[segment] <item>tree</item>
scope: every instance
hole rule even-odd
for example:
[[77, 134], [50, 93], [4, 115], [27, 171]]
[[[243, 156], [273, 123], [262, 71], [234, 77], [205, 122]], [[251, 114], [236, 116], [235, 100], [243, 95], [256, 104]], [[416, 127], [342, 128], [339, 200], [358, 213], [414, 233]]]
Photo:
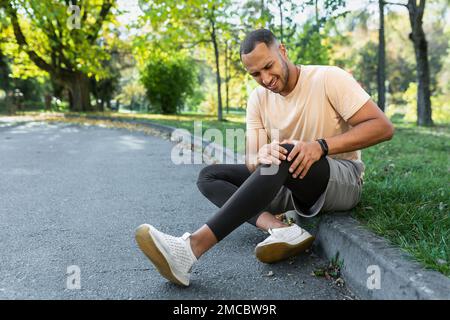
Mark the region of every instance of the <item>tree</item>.
[[339, 10], [345, 6], [345, 0], [327, 0], [323, 2], [323, 8], [319, 8], [319, 0], [308, 0], [301, 5], [298, 9], [304, 10], [308, 7], [314, 7], [314, 16], [306, 21], [301, 30], [287, 39], [287, 45], [294, 49], [293, 58], [295, 62], [306, 64], [328, 64], [330, 47], [326, 44], [324, 40], [329, 37], [328, 34], [335, 20], [339, 17], [344, 16], [348, 13], [347, 11], [339, 12]]
[[8, 93], [12, 86], [9, 78], [10, 70], [6, 56], [5, 56], [0, 47], [0, 89], [4, 90], [7, 94]]
[[[114, 4], [113, 0], [66, 1], [60, 0], [47, 1], [31, 0], [0, 0], [0, 8], [4, 8], [13, 28], [16, 43], [35, 65], [49, 74], [52, 80], [58, 85], [68, 90], [69, 95], [70, 109], [74, 111], [89, 111], [93, 110], [90, 99], [89, 76], [96, 76], [100, 78], [105, 75], [100, 62], [107, 56], [104, 50], [104, 41], [103, 30], [107, 22], [112, 21], [111, 10]], [[69, 6], [78, 4], [81, 29], [73, 28], [67, 23], [73, 18], [74, 11], [68, 11]], [[29, 24], [31, 28], [23, 29], [24, 21]]]
[[107, 70], [107, 76], [99, 80], [94, 77], [91, 78], [91, 89], [96, 101], [96, 109], [100, 111], [105, 111], [105, 105], [110, 111], [112, 108], [111, 101], [116, 92], [119, 88], [120, 73], [121, 69], [128, 67], [127, 63], [123, 61], [122, 56], [124, 54], [121, 50], [121, 48], [115, 47], [111, 50], [112, 51], [108, 50], [109, 59], [104, 60], [101, 62], [104, 69]]
[[323, 43], [324, 34], [321, 34], [319, 27], [315, 24], [315, 20], [314, 18], [307, 21], [302, 27], [301, 32], [296, 35], [293, 40], [294, 44], [287, 46], [293, 48], [292, 58], [294, 63], [309, 64], [321, 65], [328, 64], [329, 58], [329, 47]]
[[274, 33], [277, 35], [280, 42], [288, 46], [290, 46], [292, 38], [296, 32], [298, 24], [294, 22], [293, 18], [299, 11], [304, 9], [304, 4], [300, 5], [295, 1], [291, 0], [276, 0], [275, 3], [276, 9], [273, 10], [278, 13], [279, 25], [273, 28]]
[[226, 38], [225, 45], [225, 50], [224, 54], [225, 64], [225, 98], [226, 112], [228, 115], [229, 111], [229, 82], [231, 77], [230, 74], [230, 63], [232, 51], [231, 44], [231, 40], [227, 39]]
[[403, 6], [403, 7], [407, 8], [411, 27], [411, 31], [409, 37], [413, 44], [416, 58], [416, 69], [418, 85], [417, 96], [417, 124], [420, 126], [426, 126], [433, 125], [432, 116], [431, 100], [430, 81], [430, 70], [428, 58], [428, 45], [423, 27], [423, 19], [425, 8], [426, 0], [419, 0], [418, 4], [416, 0], [408, 0], [408, 3], [396, 3], [386, 2], [386, 4]]
[[0, 100], [0, 111], [6, 111], [9, 113], [15, 113], [14, 109], [12, 105], [13, 89], [13, 85], [12, 80], [10, 77], [11, 70], [10, 66], [10, 62], [8, 58], [4, 53], [2, 45], [5, 41], [6, 36], [4, 31], [6, 28], [6, 20], [4, 15], [0, 9], [0, 91], [4, 91], [4, 98]]
[[385, 41], [385, 34], [384, 23], [385, 19], [384, 16], [385, 4], [384, 0], [378, 0], [379, 10], [379, 33], [378, 56], [377, 83], [378, 97], [378, 105], [380, 109], [384, 112], [385, 108], [385, 97], [386, 89], [385, 85], [386, 81], [386, 64]]
[[[4, 90], [7, 96], [11, 88], [11, 82], [9, 77], [10, 71], [9, 63], [7, 58], [3, 51], [3, 49], [0, 45], [0, 89]], [[4, 25], [6, 25], [4, 16], [3, 16], [0, 11], [0, 43], [2, 43], [6, 40], [3, 39], [3, 30], [7, 27]]]
[[224, 52], [223, 56], [224, 64], [224, 71], [225, 75], [224, 79], [225, 91], [225, 100], [226, 112], [229, 113], [230, 99], [230, 84], [232, 79], [236, 79], [240, 78], [245, 77], [246, 72], [241, 62], [239, 48], [240, 47], [239, 34], [240, 29], [232, 25], [230, 25], [228, 29], [223, 32]]
[[364, 88], [370, 95], [374, 94], [376, 90], [379, 90], [378, 80], [378, 75], [379, 69], [378, 62], [379, 58], [377, 53], [377, 49], [379, 46], [376, 42], [368, 41], [365, 45], [356, 52], [354, 60], [359, 67], [354, 70], [353, 73], [356, 79], [361, 82]]
[[240, 26], [244, 34], [245, 34], [255, 29], [263, 28], [270, 29], [274, 29], [273, 21], [274, 17], [267, 4], [265, 0], [249, 0], [247, 1], [243, 1], [238, 9], [241, 14], [239, 15], [240, 21]]
[[226, 20], [230, 14], [231, 0], [192, 0], [181, 2], [174, 0], [153, 0], [151, 1], [140, 1], [141, 9], [145, 14], [144, 18], [150, 23], [155, 33], [153, 37], [156, 41], [160, 42], [159, 46], [164, 48], [164, 50], [171, 50], [191, 49], [202, 44], [208, 44], [212, 50], [214, 58], [214, 65], [216, 76], [218, 121], [223, 121], [222, 108], [223, 110], [221, 87], [222, 83], [220, 63], [220, 43], [222, 42], [223, 32], [227, 29], [229, 24]]
[[187, 97], [192, 94], [195, 84], [196, 72], [192, 65], [192, 60], [181, 55], [169, 56], [162, 53], [154, 53], [150, 59], [142, 75], [141, 81], [146, 89], [147, 96], [154, 110], [166, 114], [172, 114], [177, 113], [184, 103]]

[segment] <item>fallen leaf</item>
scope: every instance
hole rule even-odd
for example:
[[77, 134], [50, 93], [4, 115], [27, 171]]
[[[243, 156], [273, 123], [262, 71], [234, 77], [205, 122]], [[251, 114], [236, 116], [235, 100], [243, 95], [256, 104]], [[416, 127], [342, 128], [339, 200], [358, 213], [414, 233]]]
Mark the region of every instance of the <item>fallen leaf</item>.
[[335, 284], [340, 287], [343, 287], [345, 282], [344, 281], [342, 278], [338, 278], [335, 280]]

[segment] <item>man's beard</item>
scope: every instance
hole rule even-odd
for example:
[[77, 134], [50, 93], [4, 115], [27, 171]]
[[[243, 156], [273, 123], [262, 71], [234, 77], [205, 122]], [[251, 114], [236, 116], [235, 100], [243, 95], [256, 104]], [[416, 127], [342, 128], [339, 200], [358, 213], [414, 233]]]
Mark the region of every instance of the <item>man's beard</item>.
[[282, 59], [280, 55], [280, 57], [282, 68], [282, 76], [283, 86], [280, 90], [279, 92], [283, 92], [285, 89], [288, 83], [290, 74], [289, 68], [287, 62]]

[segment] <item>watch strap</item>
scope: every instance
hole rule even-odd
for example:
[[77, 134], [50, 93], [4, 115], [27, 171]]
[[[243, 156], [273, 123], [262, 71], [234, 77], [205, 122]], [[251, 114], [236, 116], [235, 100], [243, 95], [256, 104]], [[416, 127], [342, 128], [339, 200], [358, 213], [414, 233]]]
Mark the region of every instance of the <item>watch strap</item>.
[[323, 152], [323, 156], [327, 156], [328, 154], [328, 146], [325, 140], [323, 139], [319, 139], [316, 141], [318, 141], [321, 147]]

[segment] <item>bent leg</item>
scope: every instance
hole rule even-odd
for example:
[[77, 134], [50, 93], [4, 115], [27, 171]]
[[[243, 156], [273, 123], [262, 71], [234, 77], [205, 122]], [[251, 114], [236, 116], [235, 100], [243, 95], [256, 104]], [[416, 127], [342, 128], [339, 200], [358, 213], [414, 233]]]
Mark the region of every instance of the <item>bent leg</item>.
[[[330, 176], [330, 167], [327, 158], [323, 157], [312, 165], [303, 179], [293, 178], [290, 172], [284, 184], [291, 191], [296, 200], [297, 204], [306, 209], [314, 205], [317, 200], [326, 189]], [[290, 153], [291, 148], [288, 144], [286, 147]]]
[[[276, 173], [272, 175], [265, 175], [261, 174], [261, 169], [269, 165], [259, 166], [245, 181], [223, 205], [216, 214], [207, 221], [206, 224], [216, 237], [218, 241], [222, 240], [226, 236], [244, 222], [262, 212], [273, 199], [282, 186], [285, 185], [292, 190], [298, 200], [307, 205], [316, 200], [325, 189], [329, 178], [323, 172], [327, 165], [325, 157], [313, 164], [304, 179], [294, 179], [289, 171], [289, 167], [293, 160], [289, 162], [285, 160], [281, 162]], [[326, 176], [317, 181], [316, 175], [322, 175]], [[290, 151], [293, 145], [283, 145]], [[306, 198], [302, 197], [304, 193], [308, 196]], [[310, 192], [312, 188], [315, 192]]]

